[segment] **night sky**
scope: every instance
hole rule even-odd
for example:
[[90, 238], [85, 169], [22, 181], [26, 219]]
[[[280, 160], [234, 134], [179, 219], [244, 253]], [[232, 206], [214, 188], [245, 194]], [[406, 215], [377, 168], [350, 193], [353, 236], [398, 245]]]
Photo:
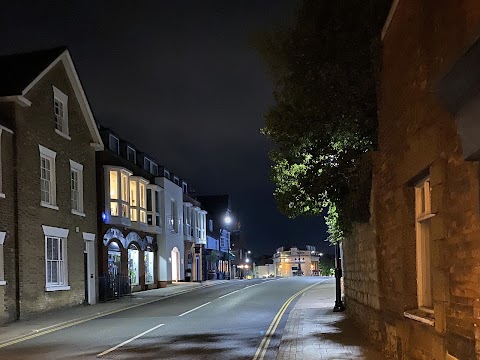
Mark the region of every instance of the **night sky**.
[[232, 209], [238, 213], [246, 239], [256, 253], [272, 254], [278, 246], [313, 244], [322, 251], [328, 252], [323, 217], [289, 220], [279, 212], [272, 194], [274, 187], [269, 178], [268, 141], [258, 131], [263, 125], [263, 114], [272, 102], [272, 83], [258, 54], [248, 45], [249, 37], [256, 32], [269, 30], [293, 21], [297, 0], [193, 1], [152, 1], [130, 2], [125, 6], [117, 2], [77, 1], [12, 1], [2, 3], [0, 14], [0, 54], [35, 50], [61, 45], [68, 46], [97, 121], [110, 128], [186, 180], [201, 194], [231, 194]]

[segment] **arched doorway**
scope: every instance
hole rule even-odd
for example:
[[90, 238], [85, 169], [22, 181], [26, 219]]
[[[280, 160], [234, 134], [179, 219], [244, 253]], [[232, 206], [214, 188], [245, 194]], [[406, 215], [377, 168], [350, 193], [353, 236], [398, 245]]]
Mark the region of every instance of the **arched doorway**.
[[178, 282], [180, 279], [180, 255], [179, 251], [177, 247], [174, 247], [171, 252], [172, 266], [172, 281]]

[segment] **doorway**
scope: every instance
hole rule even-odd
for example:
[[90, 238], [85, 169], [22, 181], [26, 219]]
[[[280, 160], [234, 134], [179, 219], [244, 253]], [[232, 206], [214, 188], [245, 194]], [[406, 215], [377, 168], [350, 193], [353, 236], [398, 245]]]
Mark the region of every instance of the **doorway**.
[[179, 251], [177, 247], [174, 247], [171, 252], [172, 268], [172, 281], [178, 282], [180, 279], [180, 255]]

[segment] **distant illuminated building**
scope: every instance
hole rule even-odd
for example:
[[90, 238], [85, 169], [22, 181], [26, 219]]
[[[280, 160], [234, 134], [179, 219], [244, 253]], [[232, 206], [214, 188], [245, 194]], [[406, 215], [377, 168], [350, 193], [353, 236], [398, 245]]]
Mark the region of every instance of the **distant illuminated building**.
[[296, 276], [300, 275], [307, 276], [319, 276], [319, 259], [321, 255], [316, 251], [314, 246], [307, 246], [305, 250], [301, 250], [295, 247], [287, 248], [279, 247], [273, 257], [275, 268], [275, 275], [285, 277]]

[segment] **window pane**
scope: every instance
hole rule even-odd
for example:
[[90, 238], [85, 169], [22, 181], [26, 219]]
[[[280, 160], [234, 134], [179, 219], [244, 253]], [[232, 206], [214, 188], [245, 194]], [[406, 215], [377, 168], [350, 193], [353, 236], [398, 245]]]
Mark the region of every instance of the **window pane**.
[[113, 216], [117, 216], [119, 215], [118, 202], [111, 202], [110, 205], [110, 214]]
[[137, 209], [135, 208], [131, 208], [130, 211], [130, 217], [131, 221], [137, 221]]
[[140, 207], [144, 208], [146, 207], [145, 202], [145, 196], [146, 198], [145, 189], [145, 184], [141, 183], [139, 184], [140, 196], [139, 200], [140, 204]]
[[52, 262], [52, 268], [51, 279], [51, 283], [59, 284], [58, 283], [58, 262], [54, 261], [56, 262]]
[[47, 238], [47, 260], [51, 260], [52, 258], [52, 238]]
[[110, 198], [113, 199], [118, 199], [118, 172], [116, 171], [110, 171]]
[[121, 176], [121, 186], [122, 196], [122, 200], [126, 202], [128, 201], [128, 182], [127, 175], [122, 173]]
[[146, 212], [144, 210], [140, 210], [140, 222], [145, 223], [146, 223]]
[[152, 191], [151, 189], [147, 189], [147, 209], [148, 211], [152, 211]]
[[122, 204], [122, 217], [128, 218], [129, 216], [129, 209], [127, 205], [128, 204]]
[[[130, 183], [130, 205], [133, 206], [137, 206], [137, 183], [135, 180], [131, 180]], [[124, 200], [126, 199], [121, 199]]]
[[160, 212], [159, 208], [160, 210], [159, 194], [159, 192], [157, 191], [155, 191], [155, 212], [159, 213]]
[[51, 283], [52, 281], [52, 263], [51, 261], [47, 261], [47, 267], [46, 271], [47, 279], [47, 283]]

